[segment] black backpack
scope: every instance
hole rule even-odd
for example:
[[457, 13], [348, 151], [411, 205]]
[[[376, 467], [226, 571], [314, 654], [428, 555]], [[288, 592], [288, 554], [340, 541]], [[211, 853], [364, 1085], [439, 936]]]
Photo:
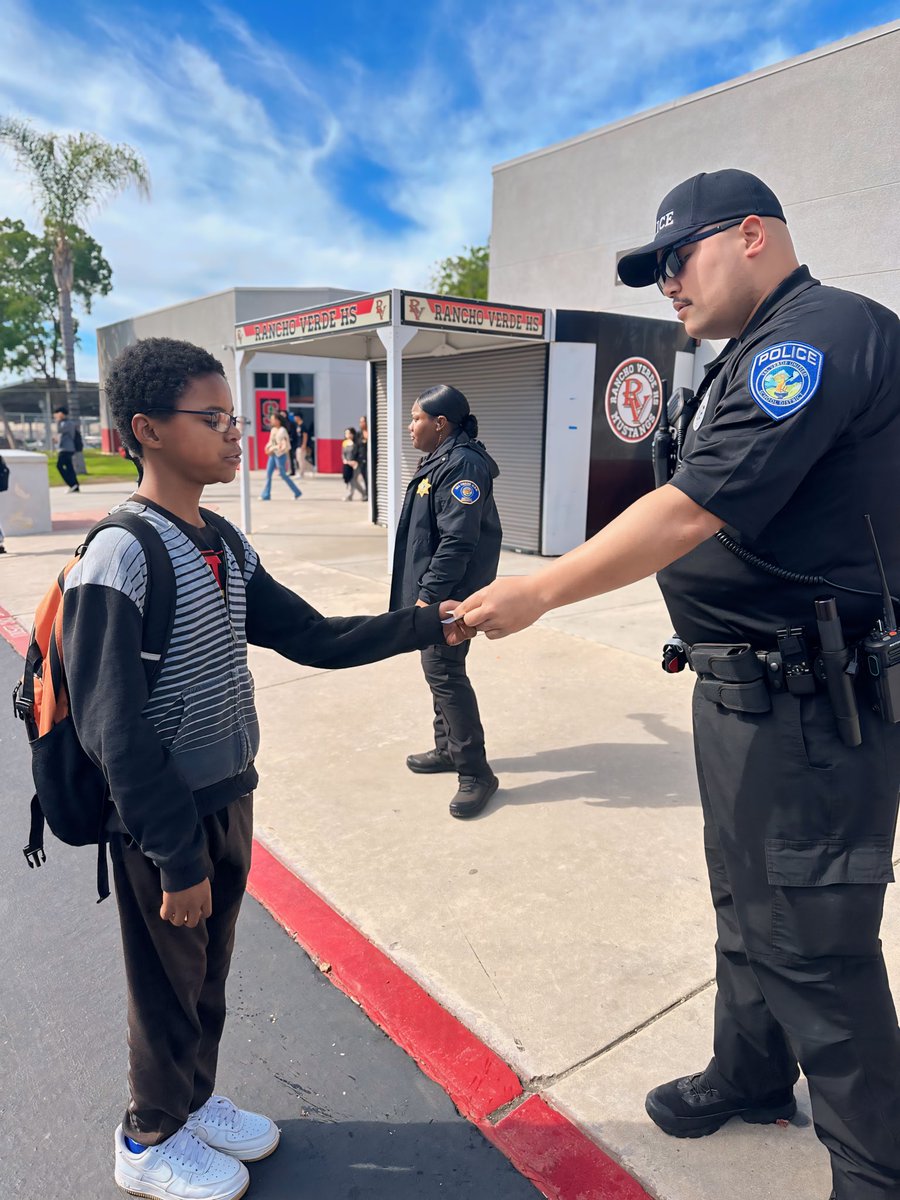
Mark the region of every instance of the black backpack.
[[5, 492], [9, 486], [10, 471], [2, 456], [0, 456], [0, 492]]
[[76, 424], [73, 434], [74, 453], [79, 453], [83, 451], [84, 447], [83, 439], [81, 434], [80, 427]]
[[[66, 577], [102, 528], [125, 528], [142, 546], [147, 566], [147, 589], [143, 615], [142, 658], [150, 693], [158, 678], [170, 640], [175, 611], [176, 583], [171, 558], [158, 532], [137, 513], [112, 513], [94, 526], [38, 606], [22, 677], [13, 692], [14, 713], [24, 721], [32, 753], [32, 773], [36, 790], [32, 799], [29, 841], [23, 852], [30, 868], [45, 863], [44, 823], [58, 839], [73, 846], [98, 845], [97, 877], [98, 903], [110, 893], [105, 849], [107, 838], [106, 829], [112, 806], [104, 773], [80, 745], [70, 714], [62, 651], [63, 639], [63, 596]], [[201, 514], [230, 548], [243, 574], [245, 555], [243, 540], [235, 528], [221, 516], [201, 508]]]

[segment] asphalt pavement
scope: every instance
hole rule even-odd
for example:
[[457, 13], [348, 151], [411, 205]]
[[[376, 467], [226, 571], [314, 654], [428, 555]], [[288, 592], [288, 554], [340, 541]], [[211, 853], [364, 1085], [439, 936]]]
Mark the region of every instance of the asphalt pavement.
[[[447, 1096], [346, 997], [329, 983], [299, 947], [249, 896], [241, 914], [229, 989], [229, 1018], [223, 1043], [218, 1088], [243, 1106], [270, 1114], [283, 1129], [282, 1143], [273, 1158], [251, 1167], [251, 1196], [256, 1200], [424, 1200], [447, 1196], [465, 1200], [527, 1200], [540, 1194], [454, 1108]], [[123, 1195], [113, 1182], [112, 1136], [126, 1102], [125, 998], [115, 900], [96, 904], [94, 851], [67, 847], [48, 837], [46, 864], [29, 871], [21, 852], [28, 834], [29, 758], [23, 730], [5, 703], [0, 708], [0, 870], [5, 883], [0, 901], [0, 1192], [4, 1200], [104, 1200]], [[10, 695], [22, 660], [0, 640], [0, 698]]]

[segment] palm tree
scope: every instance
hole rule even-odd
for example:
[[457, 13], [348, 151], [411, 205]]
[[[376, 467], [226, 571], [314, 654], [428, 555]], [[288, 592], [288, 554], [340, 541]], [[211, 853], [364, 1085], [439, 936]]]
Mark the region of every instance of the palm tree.
[[53, 273], [59, 296], [59, 320], [65, 360], [67, 397], [70, 416], [77, 417], [79, 412], [74, 357], [74, 329], [72, 312], [73, 260], [71, 228], [84, 223], [89, 212], [99, 207], [104, 200], [121, 192], [130, 184], [134, 184], [142, 196], [149, 196], [149, 178], [146, 165], [140, 155], [126, 144], [114, 145], [93, 134], [82, 133], [64, 136], [36, 131], [29, 121], [0, 117], [0, 142], [12, 148], [20, 165], [30, 174], [36, 201], [47, 231], [53, 239]]

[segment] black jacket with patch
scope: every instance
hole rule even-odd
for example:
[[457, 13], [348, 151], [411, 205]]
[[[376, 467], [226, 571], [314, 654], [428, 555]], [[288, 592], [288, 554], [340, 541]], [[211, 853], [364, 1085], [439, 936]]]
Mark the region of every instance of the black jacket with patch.
[[462, 600], [495, 579], [503, 533], [493, 495], [493, 482], [500, 470], [483, 445], [461, 431], [420, 463], [408, 486], [398, 526], [394, 552], [390, 608], [397, 609], [423, 601], [430, 604], [448, 599]]

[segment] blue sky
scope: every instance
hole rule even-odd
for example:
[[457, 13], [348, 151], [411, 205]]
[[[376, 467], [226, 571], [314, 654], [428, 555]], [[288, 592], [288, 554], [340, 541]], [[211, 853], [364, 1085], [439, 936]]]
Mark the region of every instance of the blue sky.
[[[0, 42], [0, 110], [59, 131], [89, 130], [136, 147], [147, 160], [153, 186], [150, 203], [126, 193], [89, 222], [114, 268], [114, 291], [84, 320], [80, 375], [95, 376], [93, 327], [233, 285], [331, 285], [361, 289], [427, 285], [434, 261], [490, 236], [492, 165], [894, 19], [900, 4], [793, 0], [743, 5], [717, 0], [689, 6], [657, 0], [507, 0], [442, 0], [417, 6], [395, 0], [319, 0], [274, 4], [111, 0], [2, 0], [3, 36]], [[35, 220], [27, 186], [7, 153], [0, 155], [0, 215]], [[772, 137], [790, 138], [784, 114], [772, 114]]]

